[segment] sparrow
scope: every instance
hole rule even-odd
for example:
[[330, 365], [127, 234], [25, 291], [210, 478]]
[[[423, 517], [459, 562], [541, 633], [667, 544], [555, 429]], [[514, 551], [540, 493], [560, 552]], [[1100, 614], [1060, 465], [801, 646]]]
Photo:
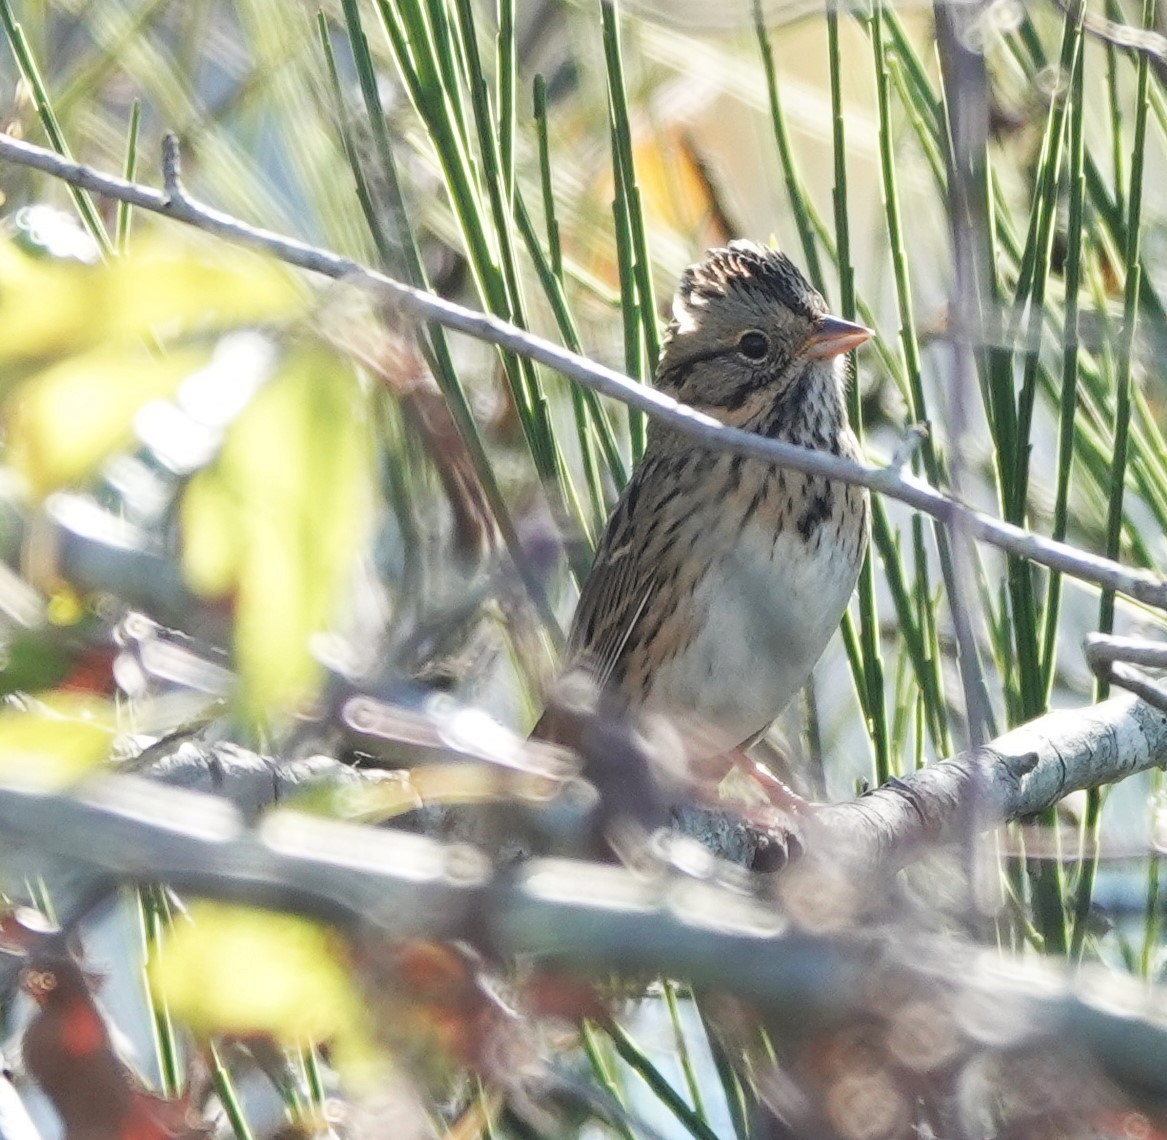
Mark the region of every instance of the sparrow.
[[[702, 726], [698, 751], [738, 755], [759, 739], [805, 683], [839, 623], [858, 578], [868, 540], [868, 498], [865, 489], [714, 449], [658, 421], [650, 422], [644, 453], [613, 510], [584, 583], [568, 639], [565, 671], [583, 671], [611, 709], [623, 714], [659, 713]], [[711, 250], [681, 276], [654, 381], [657, 389], [729, 426], [856, 461], [862, 454], [847, 419], [845, 354], [873, 336], [871, 330], [830, 315], [824, 300], [784, 253], [752, 242], [738, 241]], [[532, 735], [548, 740], [556, 737], [553, 710], [546, 713]]]

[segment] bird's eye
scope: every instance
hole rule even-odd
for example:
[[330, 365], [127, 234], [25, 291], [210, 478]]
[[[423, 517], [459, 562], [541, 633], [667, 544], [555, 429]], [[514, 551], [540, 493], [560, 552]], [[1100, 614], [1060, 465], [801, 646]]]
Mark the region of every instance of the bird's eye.
[[738, 341], [737, 348], [742, 355], [752, 360], [759, 360], [764, 358], [769, 350], [769, 341], [766, 335], [753, 329], [743, 334]]

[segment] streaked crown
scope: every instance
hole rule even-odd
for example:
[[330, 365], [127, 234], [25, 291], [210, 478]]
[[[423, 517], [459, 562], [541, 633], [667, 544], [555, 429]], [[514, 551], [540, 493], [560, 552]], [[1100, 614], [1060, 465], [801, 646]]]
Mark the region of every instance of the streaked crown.
[[679, 281], [673, 305], [673, 317], [668, 330], [669, 338], [685, 331], [701, 320], [702, 311], [718, 298], [737, 297], [747, 308], [755, 306], [768, 312], [778, 305], [809, 322], [827, 312], [825, 300], [784, 253], [748, 240], [735, 240], [726, 247], [710, 249], [702, 261], [687, 267]]
[[656, 385], [676, 398], [738, 424], [752, 423], [797, 389], [807, 397], [841, 403], [841, 386], [834, 360], [815, 359], [816, 332], [828, 319], [826, 302], [784, 253], [747, 241], [733, 241], [728, 247], [713, 249], [683, 273], [674, 298], [672, 316], [656, 377]]

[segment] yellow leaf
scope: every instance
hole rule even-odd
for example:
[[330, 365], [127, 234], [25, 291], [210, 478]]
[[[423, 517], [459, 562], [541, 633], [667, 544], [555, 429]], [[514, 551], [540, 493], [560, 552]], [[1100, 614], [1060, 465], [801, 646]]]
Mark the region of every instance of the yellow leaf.
[[139, 347], [118, 348], [103, 346], [86, 353], [69, 357], [22, 384], [8, 404], [8, 452], [10, 462], [26, 476], [35, 495], [42, 496], [61, 486], [78, 482], [89, 476], [104, 459], [133, 441], [133, 417], [149, 400], [169, 397], [183, 380], [204, 361], [206, 353], [191, 349], [156, 356]]
[[94, 294], [95, 267], [72, 261], [53, 262], [35, 258], [21, 250], [9, 240], [0, 241], [0, 318], [6, 333], [0, 341], [0, 362], [9, 363], [64, 354], [92, 341], [100, 329], [94, 327], [94, 307], [101, 302]]
[[28, 256], [10, 241], [0, 240], [0, 327], [5, 328], [0, 348], [0, 374], [17, 375], [20, 369], [104, 345], [126, 346], [148, 340], [230, 328], [260, 322], [289, 320], [303, 313], [307, 293], [285, 266], [255, 254], [216, 245], [213, 250], [173, 242], [144, 242], [114, 262], [88, 265], [73, 261], [54, 261]]
[[212, 254], [156, 241], [134, 247], [128, 256], [111, 265], [108, 336], [134, 338], [152, 330], [166, 333], [168, 326], [176, 325], [184, 332], [216, 330], [262, 322], [287, 320], [302, 313], [307, 294], [287, 268], [275, 260], [217, 244]]
[[193, 589], [210, 598], [235, 597], [235, 656], [243, 682], [244, 711], [256, 717], [295, 707], [310, 695], [319, 671], [309, 651], [309, 639], [334, 621], [339, 592], [362, 545], [370, 513], [372, 481], [369, 437], [362, 397], [350, 369], [320, 347], [300, 346], [287, 356], [279, 372], [236, 421], [215, 465], [193, 477], [182, 514], [185, 576]]
[[108, 757], [114, 734], [114, 718], [110, 704], [86, 696], [71, 694], [48, 694], [40, 697], [30, 709], [8, 706], [0, 707], [0, 780], [9, 785], [44, 791], [55, 790], [75, 782]]
[[309, 651], [309, 638], [323, 627], [328, 615], [314, 612], [312, 583], [308, 577], [314, 561], [294, 545], [299, 521], [294, 510], [283, 510], [273, 503], [273, 517], [254, 514], [242, 565], [236, 602], [235, 642], [237, 661], [244, 686], [244, 705], [255, 715], [267, 715], [274, 708], [295, 706], [309, 695], [318, 674], [317, 664]]
[[151, 983], [155, 994], [167, 1004], [170, 1011], [199, 1033], [268, 1034], [289, 1046], [363, 1034], [363, 1003], [351, 980], [341, 942], [328, 929], [302, 918], [204, 902], [191, 905], [190, 922], [178, 923], [151, 967]]
[[234, 589], [239, 575], [238, 522], [233, 498], [225, 489], [215, 470], [202, 472], [188, 483], [180, 505], [183, 537], [183, 565], [185, 577], [193, 590], [205, 598], [219, 600], [228, 597]]

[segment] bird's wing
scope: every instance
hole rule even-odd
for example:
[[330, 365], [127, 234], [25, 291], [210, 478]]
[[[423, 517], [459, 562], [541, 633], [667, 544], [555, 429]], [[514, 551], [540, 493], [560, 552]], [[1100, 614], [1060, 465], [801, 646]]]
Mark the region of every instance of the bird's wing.
[[634, 474], [611, 517], [599, 544], [592, 568], [584, 584], [573, 622], [568, 645], [569, 665], [582, 665], [601, 688], [607, 685], [649, 603], [657, 583], [660, 562], [650, 557], [651, 545], [646, 542], [645, 519], [641, 516], [654, 510], [654, 504], [645, 501], [642, 493], [644, 484], [653, 485], [653, 481], [644, 477], [646, 465], [642, 465]]

